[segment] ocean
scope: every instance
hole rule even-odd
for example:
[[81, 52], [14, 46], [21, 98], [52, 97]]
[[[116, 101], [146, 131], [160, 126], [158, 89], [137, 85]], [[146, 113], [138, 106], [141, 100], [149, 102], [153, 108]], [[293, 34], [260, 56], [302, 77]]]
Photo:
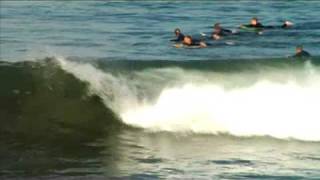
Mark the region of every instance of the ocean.
[[[0, 179], [50, 179], [54, 180], [69, 179], [252, 179], [320, 179], [320, 54], [320, 1], [312, 0], [278, 1], [274, 0], [258, 1], [227, 1], [210, 1], [0, 1]], [[174, 28], [180, 28], [184, 34], [205, 41], [211, 45], [206, 48], [174, 48]], [[285, 19], [294, 23], [293, 27], [286, 29], [266, 29], [261, 33], [239, 30], [239, 25], [248, 23], [252, 17], [258, 17], [263, 24], [280, 26]], [[209, 35], [216, 22], [237, 33], [215, 42], [203, 34]], [[313, 56], [306, 58], [293, 58], [296, 45], [301, 45]]]

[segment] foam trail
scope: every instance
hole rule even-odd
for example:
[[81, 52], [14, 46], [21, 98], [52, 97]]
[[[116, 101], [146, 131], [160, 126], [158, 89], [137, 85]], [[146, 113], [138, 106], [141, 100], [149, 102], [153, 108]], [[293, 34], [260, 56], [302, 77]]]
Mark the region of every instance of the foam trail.
[[[184, 71], [178, 68], [166, 69], [167, 76], [171, 74], [179, 77], [176, 85], [169, 87], [163, 86], [160, 94], [155, 102], [147, 101], [138, 101], [136, 89], [130, 85], [129, 80], [124, 76], [114, 76], [96, 68], [91, 64], [72, 62], [61, 59], [59, 61], [65, 70], [72, 73], [81, 80], [88, 82], [90, 85], [90, 92], [99, 95], [105, 102], [106, 106], [111, 107], [121, 118], [124, 123], [154, 131], [190, 132], [201, 133], [229, 133], [238, 136], [267, 135], [279, 138], [294, 138], [304, 140], [320, 141], [320, 117], [318, 109], [320, 106], [320, 78], [319, 71], [310, 64], [306, 64], [306, 67], [302, 68], [302, 72], [293, 69], [289, 69], [289, 75], [284, 75], [287, 71], [275, 72], [271, 69], [267, 69], [266, 72], [262, 72], [260, 76], [256, 82], [248, 86], [238, 87], [236, 86], [230, 89], [226, 89], [218, 80], [222, 82], [226, 81], [236, 84], [240, 77], [253, 76], [250, 73], [242, 72], [236, 76], [225, 73], [220, 74], [215, 81], [208, 79], [208, 75], [203, 72], [199, 71], [194, 74], [194, 72]], [[143, 80], [135, 79], [143, 88], [149, 88], [143, 84], [157, 83], [158, 76], [156, 72], [160, 69], [155, 69], [153, 76], [149, 76]], [[266, 76], [274, 77], [283, 76], [286, 81], [273, 81]], [[199, 80], [201, 78], [206, 80], [197, 84], [191, 83], [195, 79]], [[298, 75], [291, 77], [292, 71]], [[301, 75], [303, 83], [298, 79]], [[149, 75], [154, 71], [149, 70]], [[146, 74], [141, 73], [141, 77]]]

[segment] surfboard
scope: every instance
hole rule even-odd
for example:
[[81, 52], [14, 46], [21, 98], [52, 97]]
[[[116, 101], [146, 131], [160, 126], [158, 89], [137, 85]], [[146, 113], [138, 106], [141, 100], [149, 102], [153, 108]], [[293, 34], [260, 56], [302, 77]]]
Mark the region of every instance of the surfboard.
[[[234, 41], [230, 40], [224, 41], [223, 39], [218, 41], [222, 41], [223, 43], [223, 40], [225, 44], [228, 45], [235, 45], [236, 43]], [[209, 37], [206, 33], [200, 32], [200, 35], [203, 37], [209, 38]], [[233, 33], [237, 33], [237, 31], [233, 31]], [[210, 40], [212, 40], [211, 37]], [[210, 46], [212, 46], [211, 44]]]
[[191, 49], [199, 49], [203, 47], [201, 47], [196, 45], [192, 46], [188, 46], [183, 44], [176, 44], [172, 46], [178, 48]]
[[255, 32], [260, 34], [261, 31], [262, 33], [263, 29], [263, 28], [250, 27], [244, 26], [243, 25], [239, 27], [240, 30], [246, 32]]

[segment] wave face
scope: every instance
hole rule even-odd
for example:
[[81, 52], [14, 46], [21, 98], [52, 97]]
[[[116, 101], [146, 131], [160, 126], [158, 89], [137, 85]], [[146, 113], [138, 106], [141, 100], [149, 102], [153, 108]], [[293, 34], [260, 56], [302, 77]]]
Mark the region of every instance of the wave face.
[[63, 71], [51, 58], [37, 62], [28, 62], [10, 63], [0, 62], [0, 80], [1, 84], [0, 93], [0, 141], [17, 138], [22, 138], [29, 142], [36, 142], [40, 141], [49, 142], [61, 142], [82, 141], [89, 141], [104, 134], [105, 127], [111, 129], [119, 124], [114, 113], [109, 109], [105, 107], [101, 99], [97, 95], [87, 95], [88, 88], [85, 82], [80, 81], [72, 75]]
[[270, 136], [280, 138], [295, 138], [305, 140], [320, 140], [318, 108], [320, 104], [320, 73], [319, 68], [309, 62], [299, 63], [285, 63], [280, 61], [268, 62], [253, 61], [237, 63], [227, 62], [214, 63], [206, 62], [202, 64], [198, 62], [181, 63], [173, 62], [169, 63], [153, 62], [127, 62], [99, 65], [103, 67], [109, 66], [120, 68], [115, 74], [86, 63], [71, 62], [59, 58], [62, 68], [71, 73], [81, 80], [89, 83], [91, 93], [99, 95], [104, 100], [105, 104], [116, 112], [124, 123], [152, 131], [192, 132], [197, 133], [210, 133], [215, 134], [226, 133], [238, 136]]

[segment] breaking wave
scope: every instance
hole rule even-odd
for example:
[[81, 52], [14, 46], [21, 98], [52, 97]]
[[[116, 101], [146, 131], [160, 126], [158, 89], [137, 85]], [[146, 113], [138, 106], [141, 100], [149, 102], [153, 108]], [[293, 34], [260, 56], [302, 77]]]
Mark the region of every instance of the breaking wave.
[[[70, 130], [92, 133], [120, 123], [154, 132], [163, 131], [191, 133], [220, 134], [230, 134], [236, 136], [270, 136], [278, 138], [291, 138], [303, 140], [320, 141], [318, 108], [320, 104], [320, 69], [316, 62], [307, 61], [303, 62], [280, 59], [267, 60], [229, 61], [137, 61], [79, 60], [57, 57], [35, 62], [11, 63], [2, 62], [0, 66], [2, 70], [2, 76], [21, 77], [25, 79], [13, 78], [3, 81], [7, 88], [2, 89], [1, 96], [5, 103], [11, 101], [11, 104], [1, 104], [6, 108], [0, 113], [7, 119], [13, 119], [23, 124], [27, 121], [33, 121], [45, 131], [48, 127], [47, 123], [55, 124], [62, 133], [70, 133]], [[8, 123], [6, 131], [12, 131], [20, 125]], [[22, 102], [22, 105], [14, 102]]]
[[141, 69], [128, 68], [122, 73], [112, 74], [97, 68], [90, 64], [67, 61], [59, 58], [62, 68], [71, 73], [81, 80], [89, 83], [91, 93], [99, 95], [104, 101], [106, 106], [111, 107], [124, 123], [152, 131], [192, 132], [197, 133], [208, 133], [213, 134], [226, 133], [238, 136], [270, 136], [280, 138], [293, 138], [305, 140], [320, 140], [318, 108], [320, 104], [320, 69], [309, 62], [295, 64], [277, 63], [268, 64], [264, 63], [253, 63], [254, 65], [234, 63], [236, 67], [232, 67], [232, 62], [223, 65], [216, 63], [216, 69], [202, 69], [196, 66], [189, 69], [178, 63], [162, 67], [145, 67]]

